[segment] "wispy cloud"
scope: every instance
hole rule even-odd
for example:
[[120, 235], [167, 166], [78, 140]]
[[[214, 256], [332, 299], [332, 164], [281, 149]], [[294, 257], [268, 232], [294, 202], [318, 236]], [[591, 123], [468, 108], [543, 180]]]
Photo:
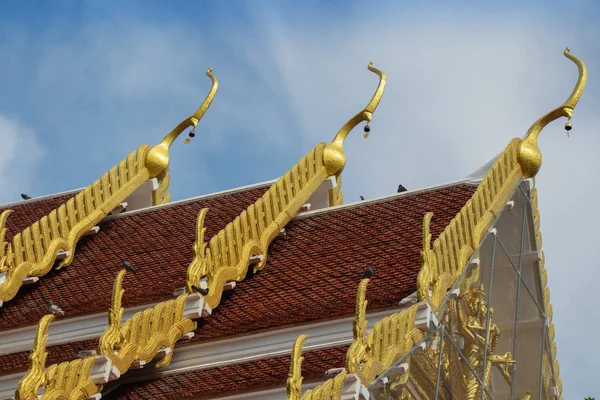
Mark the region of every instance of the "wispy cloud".
[[18, 121], [10, 118], [0, 113], [0, 203], [6, 203], [21, 193], [27, 193], [32, 187], [32, 177], [39, 166], [39, 162], [44, 153], [43, 149], [37, 139], [35, 132], [30, 128]]

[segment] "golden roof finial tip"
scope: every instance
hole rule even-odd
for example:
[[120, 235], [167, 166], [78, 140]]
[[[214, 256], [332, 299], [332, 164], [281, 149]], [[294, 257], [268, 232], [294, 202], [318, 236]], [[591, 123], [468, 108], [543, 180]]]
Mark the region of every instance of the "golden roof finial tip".
[[162, 173], [168, 167], [169, 159], [168, 150], [175, 139], [186, 129], [191, 126], [195, 128], [201, 118], [202, 118], [212, 102], [218, 89], [218, 80], [211, 72], [213, 68], [209, 68], [205, 74], [213, 81], [211, 88], [204, 101], [198, 109], [190, 116], [186, 118], [181, 122], [170, 132], [166, 136], [159, 144], [151, 148], [147, 155], [146, 164], [152, 178], [156, 177]]
[[380, 101], [386, 85], [386, 77], [384, 72], [373, 67], [373, 63], [369, 62], [368, 69], [379, 76], [379, 84], [370, 102], [365, 107], [346, 122], [337, 133], [332, 142], [324, 149], [324, 160], [328, 175], [338, 175], [342, 171], [346, 161], [343, 149], [343, 142], [351, 130], [363, 121], [371, 121], [374, 112]]
[[570, 49], [568, 46], [563, 54], [569, 59], [578, 67], [579, 75], [578, 80], [570, 96], [563, 104], [539, 118], [530, 128], [519, 146], [518, 155], [518, 160], [523, 172], [523, 174], [526, 178], [530, 178], [536, 175], [542, 163], [542, 155], [537, 143], [538, 137], [543, 128], [551, 122], [561, 117], [572, 118], [573, 111], [579, 100], [584, 89], [587, 79], [587, 70], [585, 64], [576, 57], [570, 54]]

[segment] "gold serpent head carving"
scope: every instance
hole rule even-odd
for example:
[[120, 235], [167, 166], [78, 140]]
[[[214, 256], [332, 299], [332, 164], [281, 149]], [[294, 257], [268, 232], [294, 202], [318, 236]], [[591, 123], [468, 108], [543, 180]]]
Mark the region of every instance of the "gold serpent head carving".
[[156, 177], [163, 173], [168, 166], [169, 160], [168, 150], [175, 139], [186, 129], [191, 126], [196, 127], [199, 121], [204, 115], [211, 104], [214, 98], [218, 88], [218, 81], [212, 73], [212, 68], [209, 68], [205, 74], [212, 80], [212, 86], [206, 98], [202, 104], [192, 115], [181, 122], [169, 133], [165, 137], [159, 144], [151, 148], [147, 155], [145, 164], [150, 174], [151, 178]]
[[342, 126], [331, 143], [326, 146], [323, 155], [323, 159], [327, 172], [329, 176], [338, 175], [342, 172], [346, 162], [346, 157], [343, 150], [343, 143], [348, 134], [362, 121], [371, 121], [374, 112], [381, 100], [386, 84], [386, 76], [384, 72], [372, 66], [373, 62], [369, 62], [368, 69], [378, 75], [380, 79], [378, 86], [371, 100], [365, 108], [355, 115]]
[[356, 373], [360, 368], [360, 364], [364, 361], [368, 346], [366, 331], [367, 327], [366, 312], [367, 305], [366, 292], [369, 279], [367, 278], [361, 280], [357, 293], [356, 304], [356, 318], [353, 324], [353, 333], [354, 339], [347, 353], [346, 364], [346, 370], [350, 373]]
[[114, 283], [111, 304], [108, 314], [108, 327], [100, 338], [98, 348], [100, 354], [110, 354], [114, 351], [114, 345], [121, 342], [121, 322], [124, 309], [122, 306], [122, 297], [124, 293], [122, 286], [123, 281], [127, 271], [123, 268], [117, 275]]
[[423, 221], [423, 247], [421, 253], [421, 269], [419, 272], [417, 280], [417, 293], [420, 301], [424, 301], [430, 299], [430, 292], [434, 277], [434, 273], [436, 266], [436, 260], [434, 252], [431, 249], [431, 244], [430, 223], [434, 214], [431, 211], [425, 214]]
[[196, 241], [194, 244], [194, 252], [195, 256], [187, 271], [187, 282], [186, 284], [187, 292], [191, 294], [195, 292], [192, 287], [195, 282], [199, 281], [199, 279], [205, 271], [206, 261], [206, 249], [207, 245], [205, 241], [205, 236], [206, 228], [204, 227], [204, 223], [206, 215], [209, 210], [208, 208], [203, 208], [199, 213], [197, 220]]
[[301, 365], [304, 359], [302, 352], [304, 342], [309, 336], [305, 334], [302, 334], [295, 340], [291, 356], [291, 365], [286, 384], [287, 392], [287, 398], [291, 400], [300, 400], [302, 384]]
[[41, 319], [38, 325], [34, 342], [29, 359], [29, 368], [27, 374], [22, 378], [17, 387], [16, 394], [16, 399], [29, 399], [33, 398], [37, 399], [37, 395], [38, 389], [46, 384], [45, 370], [46, 356], [47, 358], [46, 346], [49, 335], [48, 334], [49, 325], [54, 319], [54, 315], [48, 314]]
[[542, 162], [542, 155], [537, 143], [538, 136], [545, 126], [557, 119], [561, 117], [566, 117], [570, 119], [584, 89], [587, 78], [587, 71], [586, 67], [582, 61], [570, 54], [570, 48], [567, 48], [563, 54], [577, 65], [579, 72], [579, 78], [569, 98], [560, 106], [549, 112], [536, 121], [530, 128], [525, 137], [519, 146], [518, 153], [518, 161], [521, 167], [523, 174], [526, 178], [534, 177], [540, 169]]

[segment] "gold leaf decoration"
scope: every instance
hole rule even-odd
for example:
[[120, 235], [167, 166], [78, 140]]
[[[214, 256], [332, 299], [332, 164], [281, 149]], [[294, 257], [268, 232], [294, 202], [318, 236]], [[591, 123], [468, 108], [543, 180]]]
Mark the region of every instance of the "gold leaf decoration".
[[101, 391], [102, 387], [95, 384], [90, 378], [93, 366], [96, 359], [95, 355], [82, 359], [77, 359], [50, 366], [46, 372], [47, 385], [41, 400], [67, 399], [72, 400], [84, 400]]
[[346, 362], [346, 372], [355, 373], [360, 379], [363, 385], [368, 385], [379, 375], [385, 371], [404, 354], [423, 338], [423, 332], [415, 327], [415, 317], [419, 306], [415, 305], [385, 318], [375, 324], [367, 335], [366, 332], [367, 322], [365, 317], [367, 304], [366, 297], [366, 289], [369, 279], [362, 279], [357, 293], [356, 318], [354, 325], [354, 339], [347, 353]]
[[290, 371], [286, 382], [287, 394], [289, 400], [300, 400], [302, 383], [301, 366], [304, 359], [302, 356], [302, 350], [304, 342], [308, 336], [304, 334], [298, 337], [295, 342], [292, 350]]
[[47, 355], [46, 348], [46, 344], [49, 336], [48, 333], [49, 324], [55, 317], [51, 314], [42, 317], [38, 325], [33, 346], [29, 358], [29, 368], [27, 374], [22, 378], [17, 387], [16, 394], [16, 398], [19, 400], [37, 399], [38, 390], [46, 384], [46, 379], [44, 370]]
[[[543, 116], [531, 127], [525, 139], [513, 139], [494, 163], [471, 198], [432, 244], [429, 228], [433, 213], [426, 213], [423, 224], [423, 248], [421, 252], [422, 267], [417, 277], [417, 297], [420, 302], [426, 301], [434, 310], [438, 309], [458, 277], [463, 272], [467, 262], [522, 179], [535, 176], [541, 164], [541, 153], [537, 145], [537, 136], [547, 124], [562, 116], [570, 117], [585, 85], [587, 75], [585, 64], [569, 54], [569, 48], [564, 54], [579, 67], [579, 79], [569, 99], [560, 107]], [[363, 385], [367, 385], [399, 359], [425, 336], [414, 325], [418, 304], [376, 323], [366, 337], [366, 287], [369, 280], [363, 280], [358, 289], [354, 340], [348, 351], [343, 375], [353, 373], [358, 375]], [[514, 364], [511, 353], [494, 354], [500, 332], [494, 323], [490, 325], [490, 340], [486, 366], [481, 365], [483, 351], [481, 333], [486, 303], [483, 288], [474, 284], [480, 280], [478, 266], [467, 275], [460, 288], [463, 295], [448, 304], [449, 333], [453, 338], [457, 329], [465, 340], [465, 351], [471, 364], [479, 371], [486, 371], [485, 388], [491, 388], [491, 368], [496, 367], [506, 381], [510, 382], [509, 366]], [[399, 398], [432, 398], [440, 346], [447, 346], [438, 342], [438, 350], [430, 348], [412, 354], [407, 361], [410, 371], [391, 383], [390, 388]], [[543, 253], [540, 268], [545, 309], [548, 322], [548, 337], [550, 344], [543, 357], [543, 398], [550, 398], [549, 388], [556, 387], [561, 400], [562, 382], [559, 376], [559, 365], [556, 359], [556, 346], [552, 321], [552, 306], [549, 301], [550, 291], [546, 286], [547, 273], [544, 267], [545, 259]], [[481, 392], [474, 378], [467, 379], [471, 374], [452, 348], [443, 351], [445, 372], [443, 378], [450, 382], [453, 394], [460, 398], [479, 398]], [[539, 228], [539, 212], [537, 208], [537, 189], [530, 191], [534, 222], [537, 250], [542, 248], [542, 238]], [[319, 390], [334, 381], [330, 380], [315, 389]], [[440, 399], [447, 398], [444, 391], [439, 391]], [[341, 393], [326, 399], [341, 399]], [[405, 385], [410, 380], [410, 391]]]
[[210, 105], [218, 87], [217, 80], [208, 70], [207, 74], [213, 82], [211, 90], [200, 108], [191, 116], [185, 119], [164, 138], [162, 142], [151, 148], [147, 145], [142, 146], [92, 184], [62, 205], [14, 236], [11, 244], [4, 241], [6, 219], [11, 214], [9, 210], [3, 212], [0, 218], [0, 273], [5, 273], [4, 279], [0, 286], [0, 301], [4, 302], [13, 299], [27, 276], [40, 277], [46, 274], [52, 269], [59, 251], [69, 252], [69, 255], [58, 263], [57, 269], [70, 265], [74, 258], [76, 243], [105, 217], [149, 179], [156, 177], [159, 183], [158, 188], [152, 195], [154, 205], [161, 204], [169, 201], [168, 187], [170, 178], [168, 170], [169, 157], [168, 152], [171, 143], [187, 128], [191, 126], [195, 127]]
[[341, 398], [345, 378], [347, 373], [343, 371], [336, 375], [335, 377], [328, 380], [314, 389], [308, 391], [301, 397], [302, 382], [301, 365], [303, 360], [302, 353], [303, 343], [308, 336], [304, 334], [298, 337], [295, 342], [293, 347], [291, 359], [291, 365], [286, 385], [287, 391], [287, 400], [329, 400]]
[[[173, 300], [160, 303], [153, 307], [135, 314], [121, 326], [121, 321], [124, 310], [121, 303], [124, 292], [122, 285], [126, 270], [121, 270], [116, 277], [113, 290], [112, 303], [108, 313], [109, 325], [99, 340], [98, 355], [52, 365], [44, 372], [48, 324], [54, 317], [50, 315], [45, 316], [40, 322], [32, 351], [30, 355], [30, 365], [28, 373], [19, 383], [16, 393], [17, 399], [37, 399], [38, 389], [44, 388], [42, 399], [86, 399], [101, 391], [102, 387], [94, 383], [90, 378], [94, 364], [100, 356], [106, 357], [112, 366], [117, 368], [120, 374], [127, 372], [134, 362], [143, 363], [151, 362], [162, 349], [174, 349], [176, 341], [186, 334], [196, 329], [196, 322], [183, 316], [188, 294], [184, 294]], [[173, 352], [167, 350], [165, 356], [155, 364], [157, 368], [169, 365]]]
[[19, 383], [14, 397], [20, 400], [37, 400], [39, 389], [44, 389], [41, 399], [46, 400], [57, 399], [84, 400], [103, 389], [89, 379], [96, 358], [95, 356], [64, 362], [60, 364], [51, 366], [46, 370], [44, 370], [47, 355], [46, 348], [49, 324], [55, 317], [50, 314], [45, 316], [40, 320], [34, 341], [34, 346], [30, 353], [29, 370]]
[[333, 378], [329, 379], [314, 389], [306, 391], [306, 393], [302, 396], [302, 400], [324, 400], [341, 399], [343, 389], [344, 385], [345, 379], [347, 375], [346, 371], [342, 371]]
[[[109, 313], [109, 325], [99, 340], [98, 353], [107, 356], [122, 374], [128, 370], [134, 361], [150, 362], [154, 358], [161, 348], [173, 349], [176, 341], [186, 334], [196, 329], [197, 323], [188, 318], [184, 318], [183, 314], [188, 294], [184, 294], [173, 300], [162, 302], [153, 307], [135, 314], [121, 326], [121, 318], [123, 311], [121, 301], [123, 293], [122, 283], [126, 270], [121, 270], [118, 275], [114, 285], [112, 303]], [[156, 367], [168, 366], [173, 355], [172, 350], [156, 363]]]
[[[261, 270], [266, 263], [268, 247], [284, 227], [326, 179], [331, 176], [336, 176], [338, 182], [346, 161], [343, 145], [344, 140], [351, 130], [362, 121], [370, 121], [379, 102], [385, 86], [385, 73], [372, 67], [372, 62], [368, 68], [380, 77], [379, 85], [369, 104], [346, 123], [340, 130], [330, 144], [320, 143], [269, 188], [266, 193], [211, 239], [208, 245], [204, 244], [204, 220], [207, 210], [202, 210], [198, 216], [197, 240], [195, 246], [195, 257], [187, 271], [187, 289], [190, 294], [194, 292], [192, 286], [200, 286], [200, 280], [206, 277], [209, 291], [204, 301], [213, 309], [220, 303], [225, 284], [229, 282], [240, 281], [245, 278], [252, 257], [260, 257], [260, 261], [253, 267], [255, 272]], [[338, 187], [329, 191], [330, 204], [338, 204], [343, 198]]]

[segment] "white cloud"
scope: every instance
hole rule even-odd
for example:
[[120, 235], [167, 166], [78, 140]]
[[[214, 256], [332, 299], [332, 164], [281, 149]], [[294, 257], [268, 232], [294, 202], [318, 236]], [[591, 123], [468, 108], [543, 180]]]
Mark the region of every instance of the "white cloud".
[[32, 173], [43, 155], [43, 150], [36, 137], [35, 132], [18, 121], [10, 118], [0, 113], [0, 204], [16, 201], [20, 200], [19, 193], [32, 193], [28, 191], [32, 188]]

